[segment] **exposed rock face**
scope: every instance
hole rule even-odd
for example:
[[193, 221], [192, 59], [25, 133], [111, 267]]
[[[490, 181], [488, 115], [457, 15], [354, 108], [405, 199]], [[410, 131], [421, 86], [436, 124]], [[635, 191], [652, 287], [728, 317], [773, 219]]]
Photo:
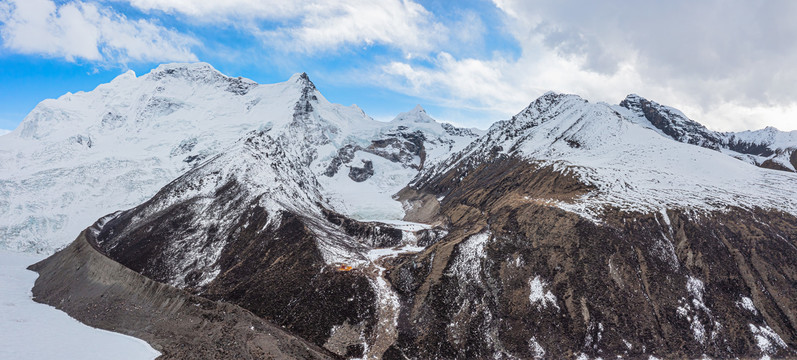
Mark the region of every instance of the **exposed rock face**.
[[363, 167], [351, 167], [348, 175], [353, 181], [358, 182], [362, 182], [373, 176], [374, 172], [373, 166], [373, 162], [368, 160], [362, 160]]
[[[713, 149], [718, 150], [723, 147], [723, 139], [717, 134], [709, 130], [701, 124], [687, 118], [677, 110], [660, 105], [635, 95], [630, 95], [620, 103], [620, 106], [627, 108], [631, 110], [641, 112], [646, 119], [655, 127], [667, 135], [678, 141]], [[743, 146], [739, 145], [734, 148], [741, 149]], [[744, 150], [750, 151], [755, 150], [749, 148]]]
[[117, 263], [98, 252], [93, 246], [93, 230], [86, 230], [69, 246], [47, 259], [30, 267], [40, 274], [33, 289], [34, 300], [52, 305], [91, 326], [135, 336], [148, 342], [163, 355], [158, 359], [198, 359], [219, 358], [257, 359], [270, 358], [293, 359], [334, 359], [335, 355], [262, 319], [248, 311], [226, 302], [211, 301], [149, 279]]

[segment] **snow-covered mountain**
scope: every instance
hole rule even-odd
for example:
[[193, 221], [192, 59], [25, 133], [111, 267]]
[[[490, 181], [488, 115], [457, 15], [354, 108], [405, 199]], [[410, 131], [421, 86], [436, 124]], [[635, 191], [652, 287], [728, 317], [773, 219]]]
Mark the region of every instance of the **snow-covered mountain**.
[[797, 138], [791, 140], [792, 133], [780, 133], [771, 137], [760, 136], [773, 130], [732, 134], [711, 132], [698, 123], [689, 120], [678, 111], [655, 104], [673, 125], [664, 132], [634, 110], [634, 103], [650, 103], [631, 95], [619, 106], [591, 103], [575, 95], [547, 93], [509, 120], [496, 122], [485, 136], [471, 144], [468, 148], [435, 167], [427, 167], [413, 186], [421, 186], [426, 182], [434, 182], [452, 169], [464, 175], [479, 164], [493, 160], [497, 157], [518, 157], [534, 163], [541, 167], [551, 166], [558, 172], [572, 175], [594, 189], [570, 203], [559, 203], [559, 207], [593, 218], [605, 208], [615, 208], [631, 211], [652, 212], [675, 208], [684, 209], [717, 210], [732, 206], [747, 208], [761, 207], [780, 210], [797, 215], [797, 194], [787, 189], [797, 188], [797, 173], [770, 170], [739, 161], [740, 154], [719, 146], [725, 146], [735, 139], [748, 139], [747, 143], [784, 150], [797, 148]]
[[[154, 162], [176, 177], [139, 204], [120, 211], [111, 206], [69, 246], [36, 266], [42, 277], [33, 293], [83, 319], [96, 320], [96, 308], [130, 311], [109, 295], [153, 286], [239, 307], [334, 355], [349, 358], [603, 358], [794, 357], [797, 352], [797, 194], [797, 173], [773, 169], [795, 148], [791, 135], [771, 130], [732, 134], [712, 132], [673, 109], [630, 95], [620, 106], [589, 102], [575, 95], [546, 93], [510, 119], [495, 123], [486, 133], [437, 123], [419, 106], [387, 123], [374, 121], [357, 108], [330, 104], [304, 73], [285, 83], [267, 86], [225, 77], [202, 64], [164, 66], [141, 78], [121, 77], [154, 91], [166, 79], [176, 79], [175, 98], [146, 102], [140, 138], [132, 141], [125, 172]], [[101, 130], [105, 110], [98, 104], [93, 124], [80, 137], [38, 126], [23, 126], [12, 135], [27, 151], [11, 152], [16, 177], [2, 183], [10, 194], [30, 194], [32, 184], [55, 191], [58, 207], [77, 212], [77, 187], [95, 198], [95, 206], [109, 199], [106, 190], [131, 177], [95, 175], [84, 185], [85, 172], [117, 161], [106, 154], [89, 155], [104, 143], [106, 152], [137, 128], [134, 120], [128, 130]], [[209, 134], [186, 142], [178, 127], [200, 117]], [[111, 319], [101, 323], [133, 334], [148, 330], [148, 323]], [[170, 296], [145, 289], [146, 303], [173, 304]], [[247, 342], [255, 328], [237, 327], [234, 344]], [[56, 171], [22, 167], [38, 155]], [[180, 342], [163, 354], [202, 354]], [[48, 152], [40, 144], [54, 144], [72, 151]], [[62, 142], [34, 140], [41, 128], [41, 139], [58, 134]], [[82, 266], [86, 259], [113, 274]], [[139, 104], [139, 94], [118, 103]], [[118, 134], [115, 143], [97, 134]], [[191, 337], [192, 328], [181, 328], [181, 336]], [[66, 171], [85, 158], [78, 171]]]
[[630, 94], [621, 103], [613, 108], [629, 119], [641, 125], [655, 130], [664, 136], [672, 138], [680, 142], [692, 144], [716, 150], [758, 166], [775, 169], [795, 172], [797, 168], [797, 157], [794, 153], [797, 148], [797, 131], [785, 132], [769, 127], [760, 130], [737, 132], [718, 132], [710, 130], [701, 124], [688, 118], [679, 110], [651, 101], [634, 94]]
[[[487, 134], [437, 166], [426, 168], [401, 196], [423, 220], [447, 224], [448, 235], [425, 251], [412, 254], [392, 268], [390, 278], [406, 308], [406, 326], [399, 340], [404, 355], [410, 358], [605, 358], [612, 357], [649, 358], [745, 358], [760, 357], [789, 358], [797, 355], [797, 275], [797, 194], [797, 174], [756, 166], [705, 146], [703, 128], [687, 122], [676, 139], [624, 107], [591, 103], [575, 95], [547, 93], [509, 120], [494, 123]], [[784, 148], [794, 148], [787, 140]]]
[[[400, 203], [389, 200], [395, 189], [400, 189], [412, 178], [425, 160], [420, 148], [428, 149], [430, 161], [469, 142], [477, 134], [434, 121], [419, 108], [390, 123], [376, 122], [355, 106], [347, 107], [330, 103], [318, 92], [305, 74], [296, 74], [284, 83], [264, 85], [245, 79], [225, 76], [206, 63], [163, 65], [140, 77], [128, 72], [90, 92], [81, 92], [42, 102], [30, 113], [16, 130], [0, 139], [0, 246], [13, 250], [47, 252], [70, 242], [87, 224], [108, 213], [141, 203], [170, 181], [221, 152], [251, 131], [291, 134], [306, 141], [307, 147], [300, 150], [302, 162], [317, 173], [327, 172], [329, 161], [343, 152], [353, 157], [342, 157], [337, 167], [344, 166], [343, 177], [332, 171], [320, 190], [343, 212], [378, 218], [402, 218]], [[363, 160], [374, 162], [375, 175], [367, 180], [361, 174], [357, 182], [344, 175], [364, 166]], [[399, 159], [381, 156], [407, 146], [405, 140], [413, 136], [417, 144]], [[363, 208], [363, 194], [368, 198], [379, 197], [381, 205], [373, 209]], [[309, 108], [296, 109], [300, 101]], [[376, 145], [372, 140], [388, 141]]]

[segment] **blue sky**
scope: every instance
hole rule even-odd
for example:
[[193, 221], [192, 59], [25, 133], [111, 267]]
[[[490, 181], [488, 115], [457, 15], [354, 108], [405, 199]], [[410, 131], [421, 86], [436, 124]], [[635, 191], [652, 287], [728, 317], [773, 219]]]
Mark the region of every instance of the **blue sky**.
[[307, 72], [328, 100], [347, 105], [355, 103], [376, 119], [388, 119], [421, 103], [433, 117], [463, 125], [485, 128], [494, 121], [510, 117], [547, 90], [575, 93], [592, 101], [618, 102], [631, 92], [683, 110], [689, 116], [717, 130], [744, 130], [772, 125], [784, 130], [797, 130], [797, 71], [792, 64], [797, 63], [797, 7], [790, 1], [753, 2], [728, 0], [646, 2], [629, 8], [624, 1], [485, 1], [337, 0], [292, 2], [261, 0], [198, 1], [194, 0], [0, 0], [0, 129], [13, 129], [39, 101], [71, 92], [90, 90], [130, 68], [140, 75], [165, 62], [206, 61], [227, 75], [246, 77], [262, 83], [282, 82], [295, 72]]

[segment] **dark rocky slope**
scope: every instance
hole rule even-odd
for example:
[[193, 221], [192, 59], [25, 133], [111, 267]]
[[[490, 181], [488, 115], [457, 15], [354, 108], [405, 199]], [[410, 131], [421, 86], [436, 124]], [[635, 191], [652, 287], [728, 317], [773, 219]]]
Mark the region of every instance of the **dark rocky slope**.
[[742, 209], [700, 214], [680, 210], [649, 214], [608, 210], [600, 225], [546, 203], [540, 199], [571, 197], [589, 188], [548, 169], [509, 158], [497, 159], [474, 170], [454, 186], [445, 181], [459, 176], [451, 173], [412, 192], [446, 196], [440, 205], [440, 212], [456, 231], [424, 252], [396, 260], [389, 277], [403, 299], [398, 341], [385, 358], [451, 358], [522, 357], [570, 358], [585, 354], [591, 357], [630, 357], [697, 358], [705, 355], [716, 358], [771, 356], [778, 358], [797, 357], [797, 241], [797, 218], [785, 213]]
[[168, 285], [154, 281], [135, 272], [106, 257], [98, 251], [91, 231], [87, 229], [72, 244], [48, 258], [29, 267], [40, 274], [33, 289], [34, 300], [54, 306], [88, 325], [141, 338], [163, 354], [158, 359], [332, 359], [337, 356], [239, 307], [226, 302], [219, 302], [196, 296]]

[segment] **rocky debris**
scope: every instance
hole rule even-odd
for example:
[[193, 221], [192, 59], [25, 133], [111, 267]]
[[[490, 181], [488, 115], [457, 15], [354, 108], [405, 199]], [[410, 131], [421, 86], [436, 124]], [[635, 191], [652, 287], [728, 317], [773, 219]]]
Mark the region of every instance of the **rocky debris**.
[[[371, 153], [381, 156], [393, 162], [400, 163], [408, 167], [419, 169], [423, 167], [426, 155], [424, 143], [427, 140], [423, 132], [419, 131], [408, 132], [400, 130], [396, 132], [385, 134], [389, 138], [372, 141], [372, 144], [365, 150]], [[413, 159], [417, 156], [420, 160], [420, 164], [414, 164]]]
[[146, 341], [163, 354], [158, 359], [204, 359], [215, 358], [260, 359], [269, 358], [292, 359], [333, 359], [337, 356], [239, 307], [226, 302], [211, 301], [149, 279], [117, 263], [98, 252], [92, 243], [92, 231], [86, 230], [70, 245], [52, 256], [29, 267], [40, 274], [33, 289], [34, 300], [50, 305], [91, 326], [140, 338]]
[[358, 182], [362, 182], [374, 175], [374, 170], [372, 161], [368, 160], [362, 160], [363, 167], [359, 167], [351, 166], [348, 175], [353, 181]]
[[472, 137], [476, 138], [479, 134], [474, 133], [473, 130], [464, 128], [459, 128], [447, 123], [442, 123], [441, 126], [448, 134], [453, 136]]

